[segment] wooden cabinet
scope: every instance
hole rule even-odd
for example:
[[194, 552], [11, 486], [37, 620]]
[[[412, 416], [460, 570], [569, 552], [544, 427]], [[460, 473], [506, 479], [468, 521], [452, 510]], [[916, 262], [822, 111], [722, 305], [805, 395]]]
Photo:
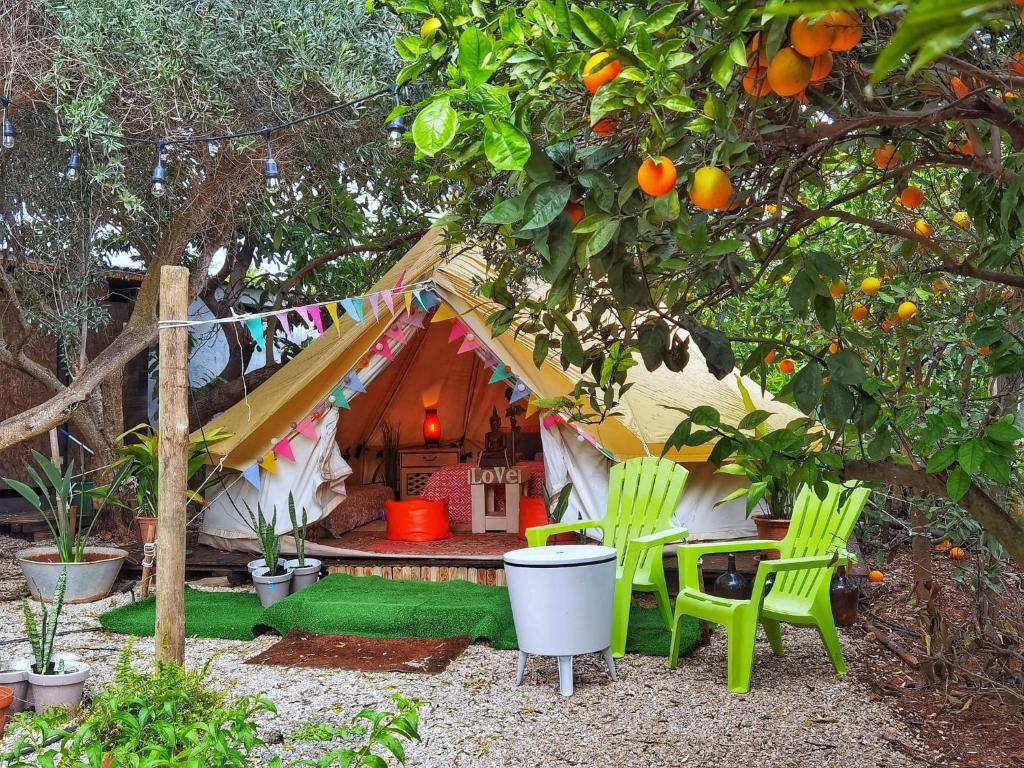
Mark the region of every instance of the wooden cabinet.
[[420, 496], [428, 479], [440, 467], [453, 465], [459, 463], [459, 450], [455, 448], [439, 448], [406, 448], [400, 449], [400, 499], [406, 499]]

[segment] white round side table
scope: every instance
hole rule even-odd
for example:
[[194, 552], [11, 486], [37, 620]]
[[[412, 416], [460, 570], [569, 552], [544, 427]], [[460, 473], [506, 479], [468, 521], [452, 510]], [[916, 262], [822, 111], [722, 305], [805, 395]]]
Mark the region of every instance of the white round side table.
[[519, 657], [516, 684], [521, 685], [528, 655], [558, 656], [560, 691], [564, 697], [573, 694], [572, 656], [603, 651], [611, 679], [616, 680], [616, 671], [610, 649], [616, 564], [616, 549], [592, 544], [525, 548], [504, 553], [504, 564], [519, 646]]

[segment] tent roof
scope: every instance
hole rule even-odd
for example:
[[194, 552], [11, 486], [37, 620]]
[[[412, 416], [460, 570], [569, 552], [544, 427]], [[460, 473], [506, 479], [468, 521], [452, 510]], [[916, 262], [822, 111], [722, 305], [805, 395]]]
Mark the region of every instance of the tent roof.
[[[226, 466], [241, 470], [259, 461], [275, 440], [283, 436], [324, 399], [366, 354], [393, 321], [384, 311], [378, 320], [368, 314], [360, 324], [342, 316], [337, 330], [329, 329], [248, 396], [213, 420], [207, 428], [221, 428], [233, 436], [212, 447], [215, 460], [223, 459]], [[569, 394], [575, 383], [574, 372], [563, 371], [553, 354], [541, 369], [533, 366], [533, 336], [519, 332], [491, 338], [485, 321], [496, 307], [478, 295], [475, 288], [487, 273], [486, 264], [472, 247], [450, 255], [441, 230], [431, 230], [371, 289], [371, 293], [393, 288], [404, 275], [403, 285], [431, 279], [439, 295], [515, 374], [539, 397], [550, 398]], [[640, 365], [631, 371], [632, 388], [626, 393], [614, 416], [600, 424], [580, 426], [619, 459], [659, 452], [681, 416], [665, 406], [692, 407], [703, 404], [717, 407], [724, 420], [735, 425], [747, 413], [733, 376], [720, 381], [710, 374], [699, 350], [691, 346], [689, 363], [682, 372], [674, 373], [662, 368], [650, 373]], [[787, 405], [761, 395], [758, 384], [745, 379], [746, 386], [757, 407], [773, 413], [769, 425], [778, 429], [802, 414]], [[711, 445], [685, 448], [671, 456], [680, 461], [706, 461]], [[352, 407], [359, 408], [357, 397]]]

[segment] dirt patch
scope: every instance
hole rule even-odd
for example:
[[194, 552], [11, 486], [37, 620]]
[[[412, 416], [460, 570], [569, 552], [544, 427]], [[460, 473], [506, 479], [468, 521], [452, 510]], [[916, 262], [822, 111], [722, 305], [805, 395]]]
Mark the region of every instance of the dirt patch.
[[280, 641], [264, 652], [246, 661], [246, 663], [276, 666], [324, 668], [366, 671], [386, 671], [436, 674], [446, 669], [450, 662], [463, 653], [470, 643], [470, 636], [438, 638], [399, 638], [383, 639], [349, 635], [320, 635], [293, 629]]

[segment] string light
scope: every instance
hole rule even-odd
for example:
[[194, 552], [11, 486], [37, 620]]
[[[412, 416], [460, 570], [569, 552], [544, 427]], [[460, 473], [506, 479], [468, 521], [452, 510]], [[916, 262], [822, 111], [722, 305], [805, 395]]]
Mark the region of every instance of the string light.
[[269, 130], [264, 133], [267, 149], [267, 156], [265, 161], [264, 172], [265, 185], [266, 189], [269, 193], [274, 193], [279, 189], [280, 183], [280, 176], [278, 166], [276, 160], [273, 156], [271, 141], [271, 133]]
[[164, 145], [164, 141], [156, 142], [156, 163], [153, 169], [151, 177], [151, 191], [154, 197], [162, 197], [166, 190], [166, 175], [162, 160]]
[[67, 179], [73, 181], [78, 178], [81, 167], [81, 159], [77, 146], [72, 146], [69, 157], [66, 173]]
[[[404, 115], [398, 115], [389, 122], [386, 127], [386, 134], [388, 143], [391, 148], [396, 149], [400, 147], [403, 137], [407, 130]], [[402, 102], [401, 94], [400, 90], [396, 87], [393, 92], [393, 96], [396, 107], [401, 106]]]
[[2, 146], [6, 149], [12, 149], [15, 144], [15, 138], [16, 132], [12, 121], [10, 120], [9, 113], [10, 99], [6, 97], [0, 97], [0, 103], [3, 107], [2, 132]]

